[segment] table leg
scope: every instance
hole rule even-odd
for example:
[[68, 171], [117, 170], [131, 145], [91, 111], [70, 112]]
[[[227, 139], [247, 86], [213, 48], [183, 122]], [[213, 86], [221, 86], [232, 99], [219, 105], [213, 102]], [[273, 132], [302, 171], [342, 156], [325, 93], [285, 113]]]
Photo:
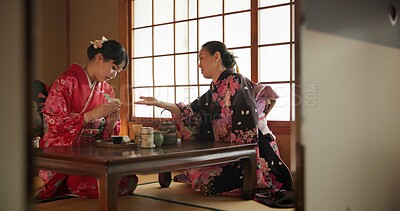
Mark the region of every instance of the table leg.
[[162, 188], [164, 188], [169, 187], [172, 179], [171, 174], [171, 172], [161, 172], [163, 173], [159, 173], [158, 178], [159, 183]]
[[118, 183], [120, 179], [120, 177], [113, 175], [105, 174], [99, 178], [99, 197], [100, 205], [99, 210], [102, 211], [115, 211], [117, 210], [118, 190]]
[[257, 164], [256, 155], [255, 153], [249, 156], [249, 158], [243, 159], [241, 160], [243, 165], [244, 170], [244, 174], [242, 190], [242, 195], [243, 199], [249, 200], [254, 198], [256, 189], [257, 177], [256, 173], [257, 169], [256, 162]]

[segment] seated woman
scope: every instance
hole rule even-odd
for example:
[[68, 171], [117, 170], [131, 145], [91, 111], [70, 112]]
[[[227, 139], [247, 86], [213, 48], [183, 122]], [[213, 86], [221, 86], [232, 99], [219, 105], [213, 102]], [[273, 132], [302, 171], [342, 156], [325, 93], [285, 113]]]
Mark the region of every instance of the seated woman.
[[31, 81], [31, 86], [32, 108], [32, 119], [33, 131], [33, 135], [35, 139], [38, 138], [43, 137], [44, 133], [43, 119], [43, 115], [42, 111], [44, 106], [45, 101], [48, 95], [49, 88], [46, 84], [39, 80], [35, 79]]
[[[188, 105], [163, 102], [153, 97], [141, 97], [142, 100], [135, 103], [161, 107], [171, 111], [183, 139], [215, 140], [217, 142], [258, 143], [256, 148], [257, 156], [257, 200], [270, 206], [279, 207], [288, 207], [293, 206], [293, 184], [289, 170], [280, 157], [274, 137], [266, 127], [263, 110], [265, 106], [260, 105], [258, 110], [256, 100], [261, 100], [265, 102], [265, 98], [270, 94], [271, 101], [277, 98], [269, 90], [261, 85], [254, 84], [250, 80], [235, 72], [233, 68], [236, 63], [234, 56], [228, 52], [224, 44], [217, 41], [211, 41], [204, 44], [199, 53], [199, 67], [203, 76], [212, 80], [209, 90], [195, 101]], [[233, 162], [210, 166], [188, 169], [186, 175], [194, 190], [200, 191], [206, 195], [230, 194], [239, 192], [243, 182], [243, 170], [240, 162]]]
[[[119, 108], [121, 103], [118, 99], [114, 99], [114, 92], [112, 86], [106, 83], [127, 67], [129, 59], [125, 50], [121, 44], [114, 40], [108, 40], [103, 37], [103, 39], [94, 41], [87, 49], [87, 54], [90, 61], [86, 66], [76, 64], [72, 64], [67, 71], [58, 77], [51, 87], [43, 111], [45, 123], [45, 131], [43, 139], [41, 139], [39, 145], [43, 148], [51, 146], [75, 146], [85, 144], [91, 144], [98, 139], [109, 140], [113, 134], [118, 135], [120, 130]], [[41, 170], [39, 174], [44, 181], [44, 185], [37, 194], [35, 198], [44, 199], [61, 195], [75, 195], [83, 197], [98, 198], [98, 183], [96, 178], [91, 176], [79, 176]], [[123, 195], [131, 193], [136, 187], [138, 179], [135, 175], [131, 175], [122, 177], [119, 186], [119, 195]]]

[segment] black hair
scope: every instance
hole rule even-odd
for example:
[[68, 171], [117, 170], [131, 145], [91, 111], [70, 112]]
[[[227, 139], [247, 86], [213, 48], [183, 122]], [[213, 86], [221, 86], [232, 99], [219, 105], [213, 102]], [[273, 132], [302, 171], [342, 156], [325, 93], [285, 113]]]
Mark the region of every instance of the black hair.
[[222, 42], [216, 41], [210, 41], [202, 45], [202, 49], [203, 48], [207, 49], [210, 54], [213, 55], [217, 52], [220, 52], [221, 56], [222, 63], [225, 68], [233, 68], [236, 64], [235, 56], [234, 56], [227, 50], [226, 46]]
[[118, 42], [114, 40], [109, 40], [102, 43], [102, 47], [100, 48], [95, 49], [93, 44], [90, 45], [87, 49], [87, 55], [89, 59], [90, 60], [92, 60], [99, 52], [103, 55], [105, 61], [113, 60], [114, 62], [113, 63], [117, 65], [119, 65], [125, 62], [125, 66], [121, 69], [123, 70], [128, 66], [129, 62], [128, 55], [126, 51], [122, 45]]

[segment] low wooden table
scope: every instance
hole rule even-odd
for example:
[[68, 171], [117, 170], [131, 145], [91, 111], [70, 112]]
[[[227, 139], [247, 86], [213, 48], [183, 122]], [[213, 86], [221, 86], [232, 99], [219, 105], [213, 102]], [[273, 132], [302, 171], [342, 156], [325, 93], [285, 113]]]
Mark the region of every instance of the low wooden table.
[[80, 175], [92, 175], [99, 179], [99, 190], [100, 210], [117, 210], [118, 184], [122, 176], [136, 174], [148, 174], [159, 173], [159, 182], [162, 187], [169, 187], [171, 180], [171, 175], [170, 171], [217, 164], [241, 160], [244, 167], [244, 180], [242, 190], [242, 197], [247, 200], [253, 198], [255, 194], [256, 182], [256, 158], [255, 143], [248, 144], [215, 143], [207, 141], [183, 141], [175, 145], [165, 145], [150, 149], [141, 149], [140, 147], [124, 148], [105, 148], [92, 145], [86, 145], [71, 147], [52, 147], [41, 149], [34, 149], [34, 167], [38, 169], [45, 169], [64, 173]]

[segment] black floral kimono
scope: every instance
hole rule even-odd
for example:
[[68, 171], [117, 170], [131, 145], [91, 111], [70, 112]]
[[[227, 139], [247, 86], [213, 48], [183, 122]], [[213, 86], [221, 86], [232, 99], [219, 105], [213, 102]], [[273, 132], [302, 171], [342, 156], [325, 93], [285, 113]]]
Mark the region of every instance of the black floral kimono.
[[[256, 147], [257, 155], [257, 189], [256, 200], [274, 207], [282, 207], [293, 206], [291, 196], [288, 203], [276, 203], [277, 199], [284, 197], [286, 201], [289, 192], [294, 188], [289, 170], [280, 158], [278, 149], [275, 140], [271, 134], [262, 134], [258, 127], [259, 115], [262, 111], [257, 111], [256, 94], [252, 82], [246, 78], [230, 69], [228, 69], [221, 74], [217, 82], [210, 85], [210, 90], [189, 105], [185, 105], [181, 103], [177, 105], [181, 110], [181, 118], [175, 120], [183, 139], [190, 139], [213, 140], [222, 142], [252, 143], [257, 142], [258, 146]], [[201, 192], [206, 195], [231, 194], [239, 194], [243, 181], [242, 167], [239, 162], [222, 164], [185, 170], [186, 177], [187, 181], [191, 183], [193, 189]], [[174, 178], [175, 180], [182, 181], [184, 180], [182, 176]], [[286, 196], [281, 196], [284, 191]]]

